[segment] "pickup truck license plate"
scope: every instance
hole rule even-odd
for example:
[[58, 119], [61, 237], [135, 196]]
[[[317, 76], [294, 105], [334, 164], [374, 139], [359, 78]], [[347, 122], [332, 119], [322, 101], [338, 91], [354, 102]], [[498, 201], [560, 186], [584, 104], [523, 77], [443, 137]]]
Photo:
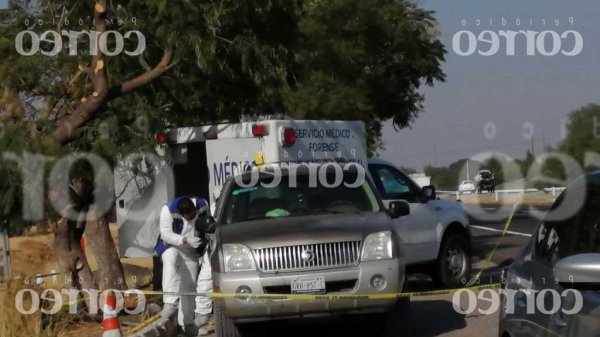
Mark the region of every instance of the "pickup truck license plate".
[[291, 289], [292, 294], [316, 294], [325, 293], [326, 289], [325, 278], [322, 276], [312, 276], [310, 277], [301, 277], [293, 279], [292, 278]]

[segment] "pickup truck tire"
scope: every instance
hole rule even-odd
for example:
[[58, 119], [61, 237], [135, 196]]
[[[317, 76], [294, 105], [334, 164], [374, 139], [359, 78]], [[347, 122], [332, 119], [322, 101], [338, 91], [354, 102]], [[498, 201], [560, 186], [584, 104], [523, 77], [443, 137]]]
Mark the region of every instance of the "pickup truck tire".
[[459, 232], [449, 232], [444, 238], [441, 245], [439, 254], [433, 270], [432, 277], [436, 285], [446, 288], [456, 288], [464, 285], [464, 281], [469, 279], [471, 272], [471, 253], [470, 246], [467, 236]]
[[217, 299], [214, 303], [215, 330], [216, 337], [242, 337], [243, 335], [238, 326], [228, 317], [224, 313], [222, 309], [222, 304]]

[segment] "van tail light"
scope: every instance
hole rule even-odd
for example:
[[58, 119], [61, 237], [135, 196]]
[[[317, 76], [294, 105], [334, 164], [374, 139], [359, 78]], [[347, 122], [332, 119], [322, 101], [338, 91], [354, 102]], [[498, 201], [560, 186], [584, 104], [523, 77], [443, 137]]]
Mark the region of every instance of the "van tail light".
[[155, 135], [155, 137], [157, 144], [164, 144], [168, 143], [169, 139], [169, 136], [165, 133], [161, 132], [157, 132]]
[[296, 142], [296, 136], [295, 129], [291, 128], [284, 128], [282, 132], [282, 146], [284, 147], [288, 147], [293, 146]]
[[214, 140], [218, 139], [218, 135], [217, 132], [213, 131], [206, 131], [204, 134], [205, 139], [208, 140]]
[[257, 124], [252, 126], [252, 132], [253, 136], [258, 137], [262, 137], [268, 135], [268, 129], [267, 125], [259, 124]]

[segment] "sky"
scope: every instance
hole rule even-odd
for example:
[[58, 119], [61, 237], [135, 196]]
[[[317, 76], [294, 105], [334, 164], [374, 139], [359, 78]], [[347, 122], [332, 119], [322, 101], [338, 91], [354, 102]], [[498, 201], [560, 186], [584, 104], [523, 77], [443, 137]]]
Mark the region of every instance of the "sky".
[[3, 9], [7, 9], [8, 7], [8, 0], [0, 0], [0, 10]]
[[[442, 68], [448, 77], [446, 83], [438, 83], [432, 88], [427, 87], [420, 91], [425, 95], [424, 111], [410, 128], [396, 132], [390, 124], [385, 125], [383, 134], [386, 150], [379, 153], [381, 157], [402, 166], [420, 169], [429, 164], [444, 166], [462, 158], [468, 158], [487, 151], [502, 153], [521, 159], [532, 146], [532, 139], [527, 137], [533, 133], [533, 146], [537, 154], [542, 153], [544, 141], [548, 145], [558, 145], [564, 134], [564, 124], [569, 113], [591, 103], [600, 103], [600, 20], [600, 3], [596, 0], [417, 0], [420, 6], [434, 11], [440, 25], [441, 39], [448, 52]], [[524, 40], [515, 44], [515, 56], [507, 56], [505, 39], [500, 37], [500, 51], [493, 56], [481, 56], [477, 52], [469, 56], [461, 56], [452, 48], [453, 35], [462, 30], [468, 30], [476, 36], [482, 31], [529, 30], [540, 32], [550, 30], [561, 34], [572, 29], [582, 35], [583, 49], [577, 56], [545, 56], [541, 55], [527, 56]], [[570, 36], [561, 46], [568, 51], [574, 48], [574, 38]], [[485, 51], [490, 44], [478, 43], [478, 47]], [[467, 50], [467, 38], [463, 37], [462, 49]], [[546, 49], [550, 50], [552, 45], [548, 34]], [[501, 25], [504, 17], [506, 25]], [[573, 25], [568, 21], [573, 17]], [[518, 18], [521, 25], [516, 26]], [[476, 25], [479, 18], [480, 26]]]

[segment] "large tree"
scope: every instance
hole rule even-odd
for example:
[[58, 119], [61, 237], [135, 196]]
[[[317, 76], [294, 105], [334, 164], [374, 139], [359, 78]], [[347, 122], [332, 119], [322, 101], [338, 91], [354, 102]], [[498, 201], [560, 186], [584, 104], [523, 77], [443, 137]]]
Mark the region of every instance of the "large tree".
[[[348, 119], [365, 121], [373, 153], [381, 146], [381, 124], [389, 119], [399, 128], [409, 126], [422, 110], [423, 97], [418, 88], [446, 78], [441, 69], [445, 51], [437, 37], [435, 20], [432, 15], [406, 0], [250, 0], [207, 0], [195, 2], [180, 0], [16, 1], [11, 1], [11, 11], [0, 13], [0, 86], [3, 90], [0, 105], [0, 143], [3, 151], [10, 151], [22, 157], [25, 152], [59, 156], [74, 152], [93, 152], [113, 163], [131, 151], [152, 150], [154, 131], [167, 126], [186, 125], [226, 120], [237, 121], [243, 116], [279, 113], [299, 118], [322, 119]], [[123, 287], [115, 282], [123, 273], [109, 235], [107, 216], [86, 207], [94, 180], [85, 169], [73, 169], [69, 174], [73, 194], [68, 208], [83, 215], [75, 221], [58, 221], [55, 246], [63, 271], [85, 276], [80, 287]], [[40, 35], [47, 31], [116, 31], [123, 35], [130, 30], [139, 30], [145, 36], [146, 48], [139, 57], [125, 55], [105, 56], [84, 34], [78, 41], [76, 55], [71, 55], [67, 37], [58, 55], [46, 56], [39, 53], [26, 57], [16, 52], [15, 37], [25, 29]], [[17, 162], [5, 159], [0, 164], [0, 200], [7, 201], [0, 208], [0, 217], [18, 219], [22, 206], [22, 182]], [[93, 237], [92, 248], [100, 260], [101, 284], [94, 284], [74, 232], [83, 226]], [[56, 44], [42, 40], [40, 48], [49, 53]], [[114, 33], [107, 38], [110, 51], [118, 46]], [[133, 50], [136, 41], [125, 40], [126, 50]]]
[[[566, 136], [559, 147], [559, 151], [569, 155], [583, 166], [590, 163], [585, 163], [585, 154], [591, 152], [600, 153], [600, 105], [594, 104], [590, 104], [570, 113], [566, 127]], [[587, 169], [599, 169], [597, 162], [593, 167], [587, 167]]]
[[[566, 155], [571, 158], [583, 168], [583, 170], [588, 172], [600, 169], [600, 105], [594, 104], [590, 104], [573, 111], [569, 114], [567, 123], [565, 126], [566, 133], [565, 137], [559, 145], [556, 152]], [[566, 182], [569, 175], [568, 170], [558, 157], [549, 157], [542, 165], [541, 170], [544, 176]], [[540, 187], [548, 187], [557, 186], [556, 182], [540, 183]]]
[[395, 128], [403, 128], [411, 125], [423, 108], [422, 103], [425, 97], [418, 91], [422, 85], [433, 85], [435, 81], [446, 80], [440, 66], [444, 59], [445, 48], [437, 38], [437, 24], [431, 12], [420, 9], [411, 1], [381, 0], [341, 0], [319, 1], [305, 1], [300, 26], [301, 34], [293, 68], [288, 70], [288, 80], [283, 90], [283, 100], [286, 113], [302, 118], [313, 119], [352, 119], [365, 121], [369, 135], [369, 148], [371, 155], [382, 147], [381, 128], [383, 122], [391, 120]]

